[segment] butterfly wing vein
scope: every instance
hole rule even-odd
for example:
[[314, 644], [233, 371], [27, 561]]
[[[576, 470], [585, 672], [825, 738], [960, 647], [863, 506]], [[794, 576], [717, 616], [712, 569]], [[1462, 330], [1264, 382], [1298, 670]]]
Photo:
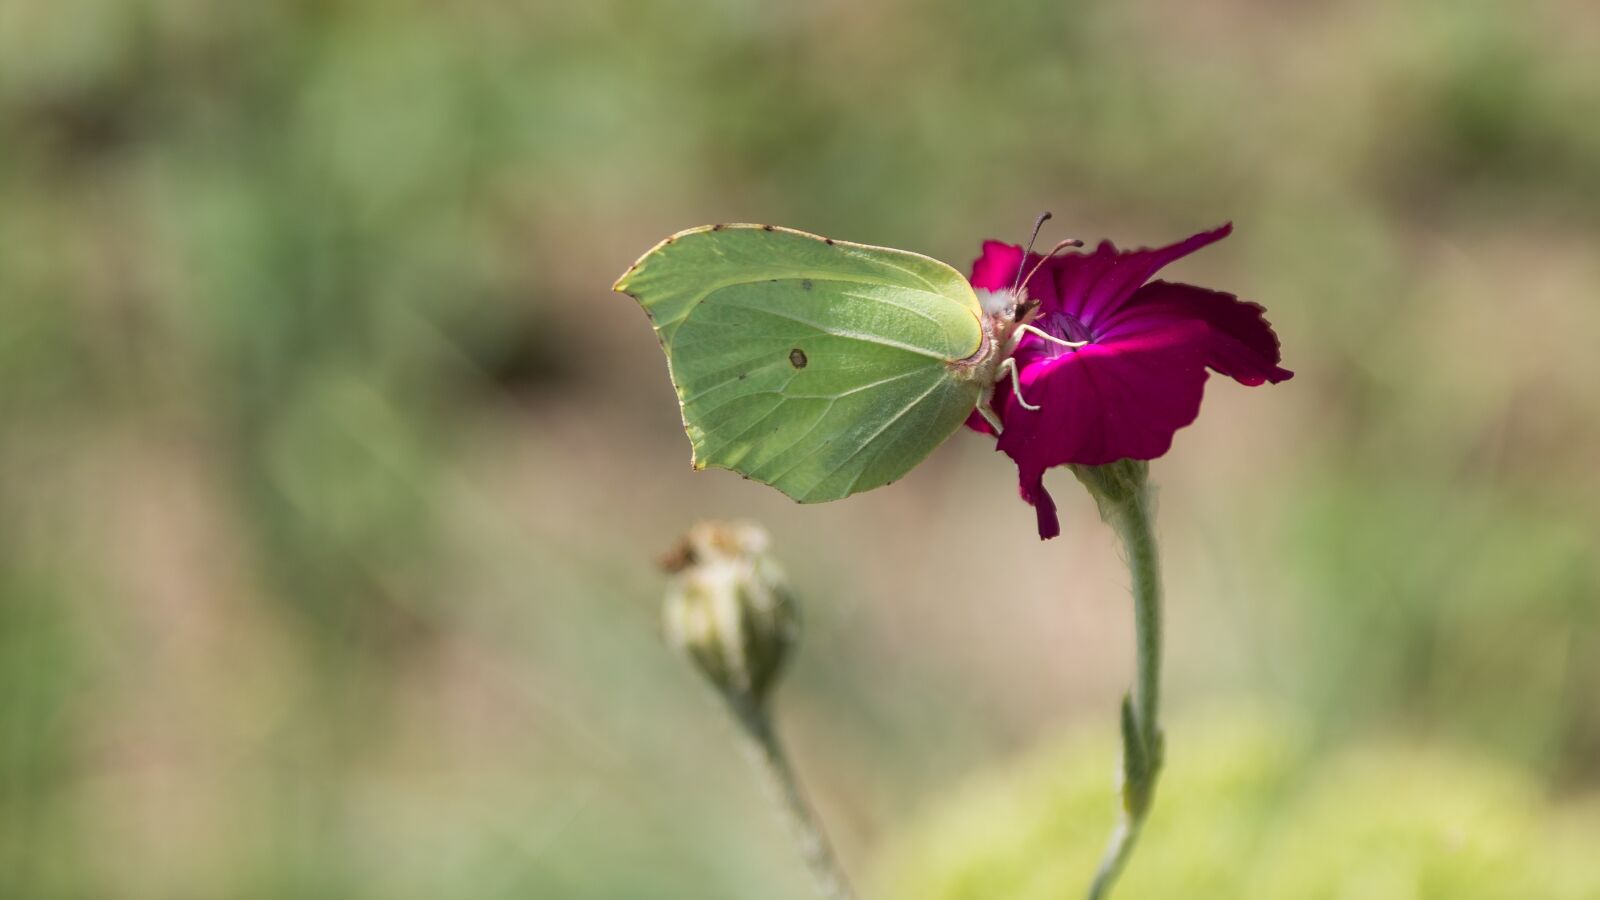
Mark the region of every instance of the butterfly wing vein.
[[617, 285], [638, 299], [650, 315], [665, 350], [697, 466], [727, 468], [777, 488], [800, 502], [830, 501], [891, 482], [910, 470], [960, 425], [977, 401], [978, 386], [954, 378], [947, 363], [975, 353], [980, 341], [976, 299], [962, 277], [944, 264], [913, 254], [826, 240], [797, 232], [733, 226], [682, 233], [646, 255]]

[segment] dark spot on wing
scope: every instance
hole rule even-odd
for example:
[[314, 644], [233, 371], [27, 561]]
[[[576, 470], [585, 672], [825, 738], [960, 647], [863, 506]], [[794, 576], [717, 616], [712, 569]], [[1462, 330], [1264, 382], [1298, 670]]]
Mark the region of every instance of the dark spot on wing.
[[808, 279], [803, 279], [801, 283], [802, 289], [807, 291], [812, 290], [813, 286], [812, 280]]
[[789, 353], [788, 358], [792, 366], [796, 369], [802, 369], [806, 367], [808, 363], [808, 359], [804, 351], [799, 348], [794, 348]]

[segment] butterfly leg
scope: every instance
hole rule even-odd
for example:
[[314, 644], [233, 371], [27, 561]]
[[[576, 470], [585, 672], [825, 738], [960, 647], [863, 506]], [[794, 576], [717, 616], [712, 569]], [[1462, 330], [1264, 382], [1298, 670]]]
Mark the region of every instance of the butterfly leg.
[[993, 408], [992, 403], [994, 388], [992, 384], [984, 388], [975, 408], [990, 425], [997, 436], [1003, 433], [1003, 426], [1000, 419]]
[[1053, 336], [1030, 324], [1020, 324], [1018, 329], [1046, 340], [1068, 348], [1078, 348], [1086, 345], [1089, 341], [1069, 341]]
[[1007, 357], [1000, 365], [1000, 370], [1008, 370], [1015, 396], [1021, 406], [1030, 411], [1037, 411], [1041, 409], [1039, 405], [1030, 404], [1024, 397], [1021, 390], [1019, 372], [1014, 357]]

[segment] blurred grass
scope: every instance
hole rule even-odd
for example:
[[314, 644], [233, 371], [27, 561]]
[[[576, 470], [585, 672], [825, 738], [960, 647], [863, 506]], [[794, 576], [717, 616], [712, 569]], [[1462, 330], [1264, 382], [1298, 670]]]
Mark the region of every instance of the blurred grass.
[[[1600, 818], [1552, 810], [1522, 774], [1469, 756], [1382, 742], [1319, 759], [1291, 716], [1213, 712], [1172, 727], [1184, 751], [1173, 759], [1163, 801], [1119, 890], [1130, 899], [1183, 896], [1254, 898], [1449, 898], [1459, 900], [1589, 898], [1600, 892], [1600, 873], [1586, 856], [1600, 832]], [[1074, 895], [1090, 877], [1098, 860], [1095, 823], [1110, 812], [1103, 771], [1115, 748], [1108, 731], [1096, 739], [1061, 742], [1012, 765], [1007, 771], [963, 786], [890, 849], [877, 886], [884, 897], [947, 900], [1001, 896], [1032, 900]]]
[[[182, 0], [9, 0], [0, 11], [0, 897], [804, 897], [804, 878], [729, 749], [716, 712], [654, 641], [652, 557], [693, 517], [753, 514], [770, 524], [808, 600], [808, 643], [785, 706], [800, 755], [851, 863], [862, 863], [894, 822], [953, 777], [1067, 718], [1106, 719], [1128, 670], [1122, 587], [1109, 546], [1081, 500], [1064, 541], [1036, 547], [1004, 462], [963, 436], [900, 486], [829, 507], [799, 508], [733, 478], [691, 475], [663, 367], [642, 317], [605, 289], [637, 254], [667, 232], [710, 221], [767, 220], [966, 262], [984, 237], [1016, 238], [1041, 208], [1081, 237], [1151, 245], [1233, 218], [1237, 236], [1174, 273], [1266, 302], [1298, 379], [1269, 391], [1213, 386], [1207, 413], [1159, 466], [1173, 599], [1174, 698], [1264, 693], [1311, 709], [1318, 742], [1397, 734], [1494, 755], [1560, 796], [1586, 794], [1600, 776], [1600, 483], [1594, 335], [1600, 332], [1600, 17], [1576, 2], [1359, 2], [1314, 6], [994, 3], [772, 4], [306, 2], [247, 7]], [[1008, 591], [972, 559], [1002, 547]]]

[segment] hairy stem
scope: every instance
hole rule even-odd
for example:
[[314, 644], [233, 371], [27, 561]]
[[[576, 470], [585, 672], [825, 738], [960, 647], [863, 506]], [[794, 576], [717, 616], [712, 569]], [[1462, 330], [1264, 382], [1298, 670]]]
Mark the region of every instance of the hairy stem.
[[1095, 900], [1107, 897], [1136, 845], [1151, 804], [1164, 753], [1164, 739], [1159, 724], [1162, 618], [1159, 561], [1153, 526], [1153, 503], [1146, 476], [1147, 464], [1125, 461], [1107, 466], [1075, 468], [1075, 473], [1096, 498], [1103, 519], [1115, 530], [1123, 546], [1131, 576], [1136, 636], [1136, 664], [1135, 683], [1131, 698], [1125, 700], [1122, 711], [1123, 761], [1123, 813], [1087, 895]]
[[743, 697], [727, 694], [726, 698], [744, 737], [747, 750], [764, 778], [769, 793], [785, 818], [820, 894], [826, 900], [854, 900], [854, 895], [844, 871], [833, 851], [824, 831], [805, 796], [766, 707]]

